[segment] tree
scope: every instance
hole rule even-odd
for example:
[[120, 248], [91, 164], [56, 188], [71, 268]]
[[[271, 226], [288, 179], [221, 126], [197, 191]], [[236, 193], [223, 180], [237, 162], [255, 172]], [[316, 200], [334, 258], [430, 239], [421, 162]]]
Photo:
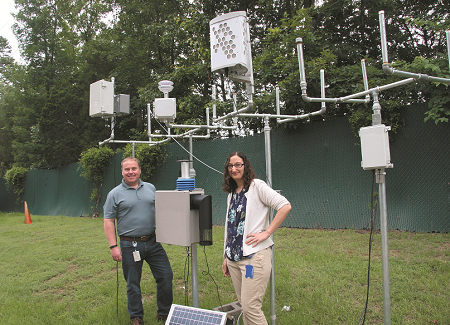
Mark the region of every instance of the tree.
[[104, 176], [105, 171], [111, 158], [114, 154], [113, 150], [106, 146], [102, 147], [93, 147], [85, 151], [81, 155], [80, 162], [80, 166], [83, 170], [81, 176], [88, 180], [92, 180], [94, 184], [94, 188], [91, 194], [91, 200], [94, 201], [93, 211], [93, 215], [96, 216], [99, 214], [97, 210], [101, 197], [101, 192], [100, 190], [103, 182]]
[[[150, 146], [146, 144], [135, 144], [135, 156], [139, 161], [141, 169], [141, 179], [148, 182], [154, 174], [157, 167], [161, 167], [164, 163], [167, 158], [167, 156], [165, 144], [161, 144]], [[123, 153], [123, 158], [132, 156], [132, 144], [127, 144]]]
[[[118, 128], [136, 129], [141, 133], [144, 129], [144, 122], [146, 115], [146, 103], [152, 102], [154, 98], [163, 96], [157, 87], [158, 82], [165, 79], [173, 80], [175, 88], [169, 96], [176, 97], [179, 105], [177, 120], [188, 120], [193, 116], [202, 118], [199, 114], [205, 102], [191, 99], [206, 98], [208, 91], [207, 85], [208, 73], [205, 63], [205, 51], [195, 52], [197, 48], [204, 49], [204, 45], [198, 42], [199, 38], [203, 43], [205, 37], [197, 32], [204, 29], [206, 21], [191, 8], [196, 4], [191, 4], [187, 1], [151, 1], [143, 2], [117, 1], [120, 8], [118, 18], [111, 35], [116, 46], [115, 50], [117, 62], [117, 66], [114, 71], [119, 91], [131, 94], [133, 108], [130, 116], [123, 118]], [[190, 18], [201, 23], [200, 27], [193, 24]], [[200, 97], [192, 94], [193, 90], [200, 93]], [[190, 100], [184, 101], [185, 96], [190, 96]]]
[[6, 39], [0, 36], [0, 144], [1, 142], [0, 151], [0, 177], [4, 175], [7, 170], [12, 167], [14, 161], [14, 157], [12, 153], [12, 141], [14, 140], [11, 121], [14, 114], [15, 90], [13, 85], [14, 67], [14, 59], [10, 56], [11, 52], [11, 48]]
[[[445, 50], [445, 40], [443, 27], [448, 25], [448, 20], [450, 4], [438, 0], [416, 1], [411, 0], [391, 1], [383, 1], [364, 0], [358, 1], [340, 0], [338, 1], [326, 1], [323, 6], [318, 9], [319, 20], [317, 37], [321, 40], [327, 40], [323, 46], [332, 51], [336, 56], [335, 66], [339, 69], [345, 69], [346, 66], [358, 64], [360, 59], [365, 58], [374, 68], [381, 69], [380, 39], [378, 13], [381, 9], [385, 11], [389, 56], [390, 61], [407, 71], [423, 73], [432, 69], [441, 77], [445, 76], [440, 71], [442, 64], [442, 54]], [[446, 100], [437, 93], [441, 91], [431, 84], [409, 84], [411, 85], [396, 88], [381, 94], [381, 104], [383, 108], [383, 119], [395, 130], [401, 123], [398, 108], [416, 102], [429, 101], [431, 110], [427, 113], [428, 117], [437, 117], [436, 113], [444, 110]], [[393, 82], [399, 79], [381, 75], [372, 68], [369, 72], [369, 88]], [[354, 122], [359, 119], [352, 116], [354, 110], [350, 110], [349, 119]], [[370, 121], [370, 111], [366, 111], [364, 120]], [[428, 60], [428, 64], [420, 66], [419, 62], [423, 62], [421, 58]], [[359, 129], [362, 125], [357, 123], [353, 125]], [[362, 112], [358, 106], [356, 112]]]
[[[52, 0], [16, 0], [18, 11], [15, 30], [26, 65], [21, 67], [11, 63], [6, 42], [0, 39], [0, 59], [2, 75], [0, 113], [2, 117], [0, 135], [2, 142], [0, 157], [2, 172], [15, 165], [27, 168], [52, 168], [76, 162], [82, 152], [108, 137], [110, 124], [99, 118], [88, 118], [89, 84], [101, 79], [115, 78], [115, 93], [131, 94], [131, 115], [117, 117], [114, 130], [116, 139], [148, 138], [146, 132], [147, 104], [162, 96], [157, 86], [159, 81], [168, 79], [174, 82], [174, 89], [169, 95], [177, 99], [177, 124], [205, 124], [205, 108], [211, 105], [211, 85], [217, 86], [220, 102], [216, 105], [219, 116], [232, 110], [231, 92], [237, 92], [239, 104], [247, 104], [243, 83], [227, 83], [225, 77], [210, 71], [209, 21], [220, 14], [240, 10], [245, 11], [250, 24], [255, 85], [255, 111], [261, 113], [275, 113], [275, 86], [281, 87], [282, 113], [295, 115], [319, 110], [320, 103], [306, 103], [301, 99], [296, 42], [302, 36], [308, 85], [308, 96], [320, 97], [319, 70], [325, 69], [328, 97], [339, 97], [363, 90], [360, 60], [365, 58], [370, 88], [399, 80], [383, 74], [380, 49], [378, 11], [385, 10], [390, 59], [397, 68], [447, 77], [444, 31], [450, 27], [448, 21], [449, 3], [438, 0], [414, 1], [339, 0], [322, 2], [289, 0], [230, 0], [163, 0], [84, 0], [74, 1]], [[449, 117], [447, 86], [422, 83], [392, 89], [380, 94], [383, 121], [395, 130], [402, 124], [398, 108], [416, 102], [428, 101], [431, 108], [425, 118], [443, 122]], [[309, 119], [313, 122], [346, 115], [356, 130], [371, 123], [371, 104], [327, 104], [326, 115]], [[259, 132], [262, 128], [262, 119], [246, 119], [240, 124], [244, 130]], [[304, 120], [278, 125], [271, 119], [272, 127], [298, 127]], [[165, 127], [152, 122], [153, 130]]]
[[[402, 39], [401, 43], [392, 42], [390, 49], [393, 58], [400, 59], [406, 70], [413, 67], [405, 62], [411, 62], [418, 54], [431, 55], [430, 44], [442, 49], [442, 36], [434, 35], [433, 41], [428, 36], [427, 46], [420, 47], [420, 51], [404, 51], [404, 47], [416, 48], [417, 40], [423, 36], [433, 34], [417, 24], [412, 24], [406, 17], [411, 14], [422, 17], [438, 6], [438, 1], [427, 1], [416, 5], [410, 1], [397, 2], [385, 1], [357, 1], [342, 0], [338, 1], [326, 1], [321, 7], [298, 10], [292, 17], [286, 16], [278, 27], [269, 28], [260, 48], [261, 53], [254, 60], [254, 68], [258, 78], [262, 79], [263, 95], [259, 104], [273, 112], [273, 89], [276, 84], [280, 86], [285, 113], [298, 114], [318, 110], [318, 103], [306, 103], [299, 101], [300, 93], [297, 57], [295, 41], [295, 37], [302, 37], [308, 86], [308, 96], [313, 97], [320, 97], [319, 79], [319, 69], [325, 69], [326, 82], [329, 86], [326, 91], [326, 97], [340, 97], [363, 90], [361, 67], [360, 60], [365, 58], [370, 88], [399, 80], [385, 75], [381, 69], [382, 64], [380, 51], [378, 11], [384, 9], [388, 14], [389, 20], [393, 26], [388, 26], [389, 39]], [[430, 92], [424, 91], [423, 85], [412, 84], [381, 93], [381, 104], [383, 108], [383, 121], [395, 130], [402, 124], [398, 108], [416, 102], [428, 100]], [[327, 104], [326, 118], [347, 115], [355, 130], [371, 123], [372, 108], [362, 104], [345, 104], [333, 105]], [[445, 104], [445, 99], [439, 97], [441, 106]], [[289, 127], [296, 127], [296, 123], [290, 123]], [[401, 22], [395, 23], [393, 17]], [[409, 31], [405, 37], [405, 30]]]
[[13, 167], [7, 171], [5, 175], [6, 183], [7, 181], [7, 186], [15, 193], [17, 202], [18, 203], [20, 202], [25, 191], [25, 187], [26, 175], [28, 170], [26, 168], [20, 167]]
[[39, 131], [39, 140], [42, 150], [42, 157], [44, 164], [50, 168], [60, 167], [78, 161], [81, 152], [91, 147], [94, 144], [92, 140], [98, 138], [98, 134], [103, 134], [103, 138], [107, 137], [107, 133], [101, 120], [91, 118], [87, 113], [86, 107], [87, 97], [86, 86], [75, 75], [73, 78], [63, 80], [57, 85], [52, 86], [38, 119]]
[[[73, 2], [57, 0], [22, 0], [15, 3], [19, 10], [16, 16], [17, 22], [14, 26], [24, 58], [27, 62], [26, 81], [22, 87], [23, 107], [19, 108], [15, 131], [17, 139], [13, 147], [16, 161], [25, 167], [52, 168], [69, 164], [77, 161], [82, 151], [96, 143], [107, 134], [101, 121], [92, 122], [88, 116], [88, 95], [91, 73], [85, 63], [82, 50], [93, 39], [100, 28], [104, 27], [104, 23], [98, 22], [98, 18], [110, 7], [101, 5], [101, 3], [88, 0]], [[95, 134], [92, 128], [101, 131]]]

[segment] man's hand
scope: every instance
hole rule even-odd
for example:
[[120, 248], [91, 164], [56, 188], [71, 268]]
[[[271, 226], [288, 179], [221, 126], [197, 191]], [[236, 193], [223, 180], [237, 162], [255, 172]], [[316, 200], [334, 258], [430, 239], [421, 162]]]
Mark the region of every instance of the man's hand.
[[[109, 219], [105, 218], [104, 221], [104, 229], [108, 242], [110, 246], [117, 245], [115, 231], [115, 219]], [[121, 261], [122, 257], [120, 248], [116, 246], [110, 249], [112, 257], [114, 261]]]
[[119, 247], [115, 247], [111, 249], [111, 254], [114, 261], [118, 261], [118, 262], [122, 260], [122, 256], [121, 251]]

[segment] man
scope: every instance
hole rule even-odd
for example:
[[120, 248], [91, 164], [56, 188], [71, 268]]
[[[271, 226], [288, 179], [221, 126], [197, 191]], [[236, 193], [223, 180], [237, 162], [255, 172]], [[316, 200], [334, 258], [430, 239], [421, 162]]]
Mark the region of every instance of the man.
[[[161, 244], [156, 242], [155, 233], [155, 187], [151, 183], [143, 182], [140, 178], [141, 171], [139, 161], [133, 157], [128, 157], [121, 162], [121, 169], [123, 178], [122, 183], [109, 192], [103, 208], [104, 214], [104, 230], [109, 244], [112, 257], [114, 261], [122, 261], [123, 272], [127, 285], [128, 311], [133, 325], [144, 324], [143, 319], [144, 315], [141, 294], [140, 284], [143, 262], [146, 261], [149, 265], [157, 284], [157, 319], [162, 322], [167, 318], [173, 299], [172, 285], [173, 273], [166, 253]], [[117, 220], [117, 232], [120, 238], [120, 250], [117, 244], [115, 230], [115, 220]]]

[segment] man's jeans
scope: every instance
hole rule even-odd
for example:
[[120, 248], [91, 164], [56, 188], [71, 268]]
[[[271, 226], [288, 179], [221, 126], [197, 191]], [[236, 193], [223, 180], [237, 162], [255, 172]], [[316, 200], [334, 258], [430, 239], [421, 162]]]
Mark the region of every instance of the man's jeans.
[[[120, 240], [120, 244], [122, 253], [122, 267], [127, 286], [128, 310], [131, 317], [143, 317], [144, 313], [142, 305], [140, 283], [143, 263], [144, 259], [149, 265], [152, 273], [157, 285], [157, 313], [160, 315], [166, 315], [169, 313], [173, 299], [172, 284], [173, 274], [166, 252], [160, 243], [157, 243], [155, 237], [146, 242], [137, 242], [137, 247], [134, 248], [131, 241]], [[133, 253], [136, 249], [140, 254], [141, 261], [137, 262], [134, 261]]]

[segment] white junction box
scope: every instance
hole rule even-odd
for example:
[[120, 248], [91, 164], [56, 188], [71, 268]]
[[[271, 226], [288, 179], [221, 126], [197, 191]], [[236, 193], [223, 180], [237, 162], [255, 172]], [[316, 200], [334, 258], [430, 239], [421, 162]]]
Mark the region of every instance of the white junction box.
[[211, 66], [211, 71], [221, 70], [219, 69], [229, 68], [231, 72], [242, 75], [246, 74], [251, 68], [251, 52], [248, 22], [245, 11], [237, 11], [221, 15], [215, 18], [210, 21]]
[[170, 123], [174, 121], [176, 117], [176, 99], [174, 98], [156, 98], [154, 102], [154, 112], [155, 118], [161, 121]]
[[96, 81], [98, 82], [90, 84], [90, 92], [89, 111], [89, 115], [92, 117], [102, 116], [106, 117], [114, 115], [114, 83], [103, 80]]
[[393, 164], [391, 163], [388, 132], [391, 128], [383, 124], [373, 125], [375, 126], [364, 127], [360, 129], [359, 134], [361, 141], [362, 163], [363, 170], [389, 168], [393, 168]]
[[172, 191], [156, 191], [155, 196], [156, 242], [171, 244], [181, 246], [190, 246], [194, 243], [200, 243], [199, 218], [199, 209], [191, 210], [191, 195], [204, 195], [204, 189], [196, 189], [192, 191], [180, 191], [176, 190]]

